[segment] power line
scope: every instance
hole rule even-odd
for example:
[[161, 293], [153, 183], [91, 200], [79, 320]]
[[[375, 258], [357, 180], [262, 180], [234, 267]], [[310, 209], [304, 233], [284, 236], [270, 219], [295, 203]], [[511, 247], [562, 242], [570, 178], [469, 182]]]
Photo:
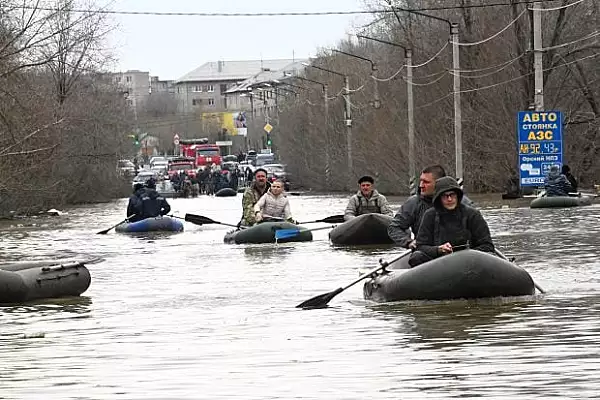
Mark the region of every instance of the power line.
[[[114, 15], [134, 15], [157, 16], [186, 16], [209, 17], [272, 17], [295, 16], [321, 16], [344, 15], [385, 14], [393, 13], [396, 10], [385, 9], [365, 10], [329, 11], [307, 12], [277, 12], [233, 13], [211, 12], [166, 12], [144, 11], [111, 10], [101, 9], [70, 9], [69, 12], [78, 13], [113, 14]], [[524, 1], [506, 2], [457, 6], [426, 7], [402, 10], [407, 12], [420, 11], [434, 11], [479, 8], [484, 8], [510, 6], [521, 4], [529, 4], [532, 0], [522, 0]], [[15, 8], [30, 10], [58, 12], [63, 10], [55, 7], [40, 7], [23, 5]], [[537, 0], [544, 3], [558, 1], [560, 0]]]

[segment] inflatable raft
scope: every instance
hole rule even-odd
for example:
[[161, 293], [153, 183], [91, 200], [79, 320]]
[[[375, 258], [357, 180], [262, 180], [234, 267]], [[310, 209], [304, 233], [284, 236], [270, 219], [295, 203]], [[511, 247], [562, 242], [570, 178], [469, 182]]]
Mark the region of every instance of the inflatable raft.
[[574, 197], [566, 196], [553, 196], [549, 197], [545, 196], [534, 199], [530, 204], [530, 208], [559, 208], [568, 207], [587, 206], [592, 204], [593, 198], [589, 196]]
[[87, 290], [91, 282], [91, 277], [89, 271], [81, 261], [48, 260], [44, 261], [23, 262], [0, 265], [0, 304], [17, 303], [34, 300], [56, 298], [71, 296], [78, 296]]
[[490, 254], [473, 250], [463, 250], [428, 262], [411, 269], [403, 271], [393, 271], [373, 278], [365, 283], [363, 290], [365, 299], [381, 302], [408, 300], [440, 300], [486, 298], [491, 297], [533, 295], [535, 291], [534, 282], [530, 275], [523, 269], [510, 262]]
[[216, 192], [215, 196], [218, 197], [226, 197], [235, 196], [237, 195], [237, 191], [231, 188], [227, 187], [225, 188], [223, 188]]
[[331, 242], [336, 245], [369, 245], [392, 244], [393, 242], [388, 235], [388, 227], [392, 221], [392, 217], [381, 214], [372, 213], [370, 214], [364, 214], [347, 221], [333, 229], [329, 235]]
[[275, 231], [281, 229], [295, 229], [301, 231], [296, 235], [278, 240], [279, 243], [290, 242], [301, 242], [312, 241], [312, 232], [303, 227], [287, 222], [264, 222], [250, 227], [229, 232], [225, 235], [224, 240], [225, 243], [243, 244], [246, 243], [275, 243]]
[[131, 223], [125, 223], [118, 225], [115, 229], [116, 232], [127, 233], [161, 231], [165, 231], [180, 232], [184, 230], [183, 224], [180, 220], [166, 216], [154, 217]]

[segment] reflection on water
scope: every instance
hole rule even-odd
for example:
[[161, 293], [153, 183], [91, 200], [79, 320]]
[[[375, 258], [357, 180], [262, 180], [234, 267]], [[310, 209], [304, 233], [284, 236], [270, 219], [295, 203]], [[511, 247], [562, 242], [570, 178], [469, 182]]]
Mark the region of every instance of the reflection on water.
[[[558, 210], [520, 208], [483, 210], [498, 248], [525, 268], [549, 294], [527, 298], [468, 301], [375, 304], [362, 300], [362, 284], [355, 285], [333, 299], [327, 309], [306, 311], [293, 308], [298, 303], [356, 280], [358, 270], [375, 266], [380, 258], [389, 261], [403, 251], [392, 246], [356, 248], [331, 247], [327, 239], [328, 230], [316, 231], [313, 242], [257, 245], [234, 245], [222, 243], [227, 227], [216, 225], [199, 226], [186, 223], [183, 234], [95, 234], [120, 220], [127, 202], [125, 198], [115, 203], [73, 208], [65, 216], [0, 223], [0, 257], [5, 261], [52, 258], [103, 257], [105, 262], [89, 265], [93, 283], [82, 298], [0, 307], [0, 397], [11, 399], [107, 399], [266, 399], [344, 399], [517, 398], [521, 399], [572, 398], [596, 398], [600, 388], [596, 375], [600, 365], [600, 234], [600, 206]], [[224, 222], [238, 221], [240, 198], [170, 199], [173, 212], [199, 214]], [[340, 213], [346, 205], [347, 197], [297, 196], [290, 198], [296, 219], [309, 221]]]

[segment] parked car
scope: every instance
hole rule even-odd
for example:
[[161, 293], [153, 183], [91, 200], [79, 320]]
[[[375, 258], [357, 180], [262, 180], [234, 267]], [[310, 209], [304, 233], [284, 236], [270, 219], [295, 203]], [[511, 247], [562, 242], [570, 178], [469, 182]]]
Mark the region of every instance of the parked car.
[[149, 163], [151, 168], [156, 164], [154, 163], [161, 162], [168, 163], [167, 159], [165, 157], [161, 156], [154, 156], [150, 159]]
[[129, 160], [124, 160], [126, 159], [122, 160], [119, 160], [117, 164], [117, 169], [120, 175], [124, 177], [129, 178], [133, 177], [136, 173], [136, 169], [134, 163]]
[[145, 184], [150, 178], [154, 178], [157, 182], [159, 180], [159, 176], [155, 171], [151, 171], [145, 170], [138, 173], [133, 180], [132, 184], [132, 188], [137, 183], [141, 183]]
[[264, 165], [270, 164], [274, 164], [275, 162], [275, 156], [272, 152], [268, 154], [258, 154], [256, 158], [255, 165], [257, 167], [264, 167]]
[[281, 164], [266, 164], [261, 167], [267, 170], [267, 178], [269, 182], [273, 182], [277, 179], [281, 179], [284, 183], [284, 190], [289, 191], [290, 187], [289, 175], [285, 169], [285, 165]]

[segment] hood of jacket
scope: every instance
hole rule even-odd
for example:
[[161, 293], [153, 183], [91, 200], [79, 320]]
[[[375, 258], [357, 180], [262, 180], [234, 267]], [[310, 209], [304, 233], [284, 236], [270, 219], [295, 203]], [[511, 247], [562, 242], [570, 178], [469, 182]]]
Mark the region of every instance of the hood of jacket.
[[435, 187], [435, 193], [433, 197], [433, 205], [439, 209], [443, 209], [441, 202], [441, 195], [446, 192], [453, 191], [457, 193], [458, 202], [459, 205], [463, 197], [463, 192], [455, 179], [449, 176], [445, 176], [436, 180]]
[[559, 178], [561, 174], [558, 170], [550, 170], [548, 174], [548, 178], [551, 180], [555, 180]]

